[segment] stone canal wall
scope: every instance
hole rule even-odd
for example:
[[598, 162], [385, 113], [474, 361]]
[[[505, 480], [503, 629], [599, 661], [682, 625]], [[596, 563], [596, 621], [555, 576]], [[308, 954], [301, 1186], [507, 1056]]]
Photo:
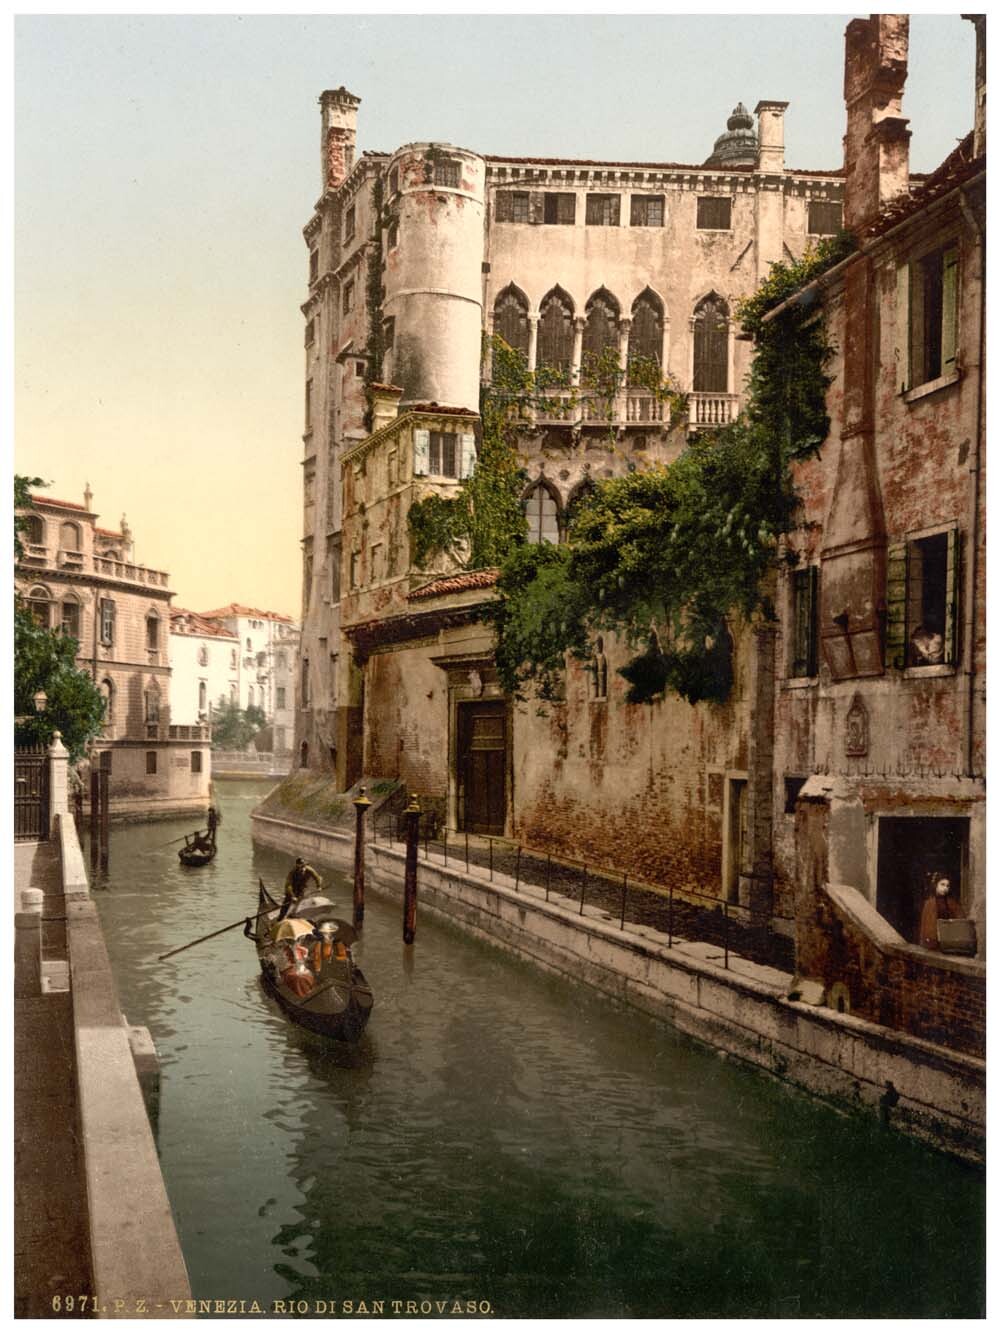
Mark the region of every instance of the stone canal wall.
[[[622, 930], [601, 911], [554, 898], [546, 903], [543, 892], [497, 875], [492, 882], [423, 856], [418, 865], [419, 907], [447, 915], [475, 934], [670, 1023], [677, 1030], [836, 1105], [882, 1115], [897, 1128], [968, 1161], [982, 1162], [985, 1151], [985, 1062], [878, 1025], [856, 1015], [789, 1000], [790, 976], [731, 956], [727, 970], [716, 947], [691, 943], [670, 945], [653, 931]], [[349, 873], [353, 855], [352, 836], [253, 815], [254, 839], [292, 853], [313, 856]], [[367, 851], [368, 884], [401, 899], [404, 857], [401, 847], [369, 843]]]

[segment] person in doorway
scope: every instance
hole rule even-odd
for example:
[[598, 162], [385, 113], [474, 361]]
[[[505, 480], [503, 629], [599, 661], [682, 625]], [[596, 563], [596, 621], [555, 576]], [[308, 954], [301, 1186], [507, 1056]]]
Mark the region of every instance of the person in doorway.
[[936, 950], [940, 947], [938, 937], [938, 920], [960, 919], [965, 915], [956, 895], [953, 895], [951, 881], [948, 875], [934, 871], [930, 877], [931, 890], [924, 902], [921, 913], [919, 931], [919, 944], [923, 947]]
[[302, 898], [310, 879], [314, 881], [318, 890], [322, 888], [322, 879], [313, 868], [305, 863], [304, 858], [298, 857], [287, 876], [284, 887], [285, 893], [284, 900], [278, 917], [279, 921], [283, 919], [293, 907], [297, 905]]

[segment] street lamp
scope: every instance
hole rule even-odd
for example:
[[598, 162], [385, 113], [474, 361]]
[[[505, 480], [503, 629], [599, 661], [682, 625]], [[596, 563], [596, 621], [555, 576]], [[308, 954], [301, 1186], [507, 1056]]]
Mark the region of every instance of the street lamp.
[[36, 713], [40, 714], [45, 712], [47, 704], [47, 696], [44, 690], [40, 688], [33, 696], [33, 702]]

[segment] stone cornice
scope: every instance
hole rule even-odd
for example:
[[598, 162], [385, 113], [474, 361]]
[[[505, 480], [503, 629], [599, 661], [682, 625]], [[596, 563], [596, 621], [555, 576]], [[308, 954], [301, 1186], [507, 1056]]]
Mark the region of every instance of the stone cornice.
[[491, 598], [487, 596], [461, 606], [431, 608], [407, 614], [351, 624], [342, 624], [341, 632], [352, 644], [356, 657], [364, 661], [377, 649], [416, 639], [426, 639], [444, 630], [474, 623], [481, 618], [481, 609]]
[[27, 583], [56, 582], [83, 589], [90, 588], [105, 588], [168, 601], [174, 595], [172, 590], [166, 587], [148, 584], [87, 571], [28, 565], [17, 563], [15, 567], [15, 576]]
[[436, 413], [429, 409], [410, 410], [406, 409], [376, 432], [368, 436], [353, 448], [341, 454], [341, 467], [350, 462], [358, 462], [381, 443], [400, 431], [405, 425], [425, 421], [429, 422], [436, 426], [445, 423], [463, 422], [467, 424], [472, 431], [480, 421], [479, 415], [464, 416], [451, 412]]

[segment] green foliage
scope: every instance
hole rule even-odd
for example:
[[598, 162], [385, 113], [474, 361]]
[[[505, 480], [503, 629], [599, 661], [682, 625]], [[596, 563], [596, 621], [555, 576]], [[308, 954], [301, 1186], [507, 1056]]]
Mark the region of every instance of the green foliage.
[[[792, 526], [797, 502], [791, 475], [791, 462], [817, 449], [827, 434], [825, 365], [831, 353], [813, 300], [794, 303], [765, 323], [765, 316], [850, 252], [854, 241], [844, 235], [821, 243], [796, 264], [776, 264], [758, 292], [739, 307], [738, 316], [755, 343], [746, 412], [738, 422], [717, 431], [697, 434], [673, 465], [655, 467], [598, 483], [583, 499], [574, 518], [571, 545], [512, 552], [502, 565], [496, 599], [486, 614], [494, 626], [498, 674], [505, 689], [521, 698], [529, 685], [548, 698], [569, 654], [584, 659], [596, 632], [613, 631], [634, 646], [647, 645], [619, 673], [629, 682], [628, 703], [650, 702], [670, 689], [690, 702], [727, 700], [732, 686], [732, 642], [727, 625], [735, 618], [774, 617], [764, 589], [775, 563], [779, 536]], [[595, 391], [611, 396], [621, 387], [620, 372], [606, 357], [584, 368]], [[637, 365], [627, 371], [631, 383], [659, 373]], [[665, 632], [666, 648], [650, 630]]]
[[266, 724], [265, 713], [254, 704], [243, 711], [238, 704], [221, 695], [212, 715], [211, 732], [213, 744], [219, 748], [243, 750], [249, 746], [257, 734]]
[[[40, 626], [27, 608], [16, 600], [14, 611], [14, 679], [15, 743], [19, 745], [48, 744], [57, 729], [74, 762], [82, 757], [89, 740], [100, 732], [103, 724], [104, 699], [88, 674], [77, 668], [75, 661], [78, 645], [76, 640]], [[34, 696], [40, 689], [48, 697], [44, 712], [36, 714]]]
[[33, 488], [47, 485], [41, 478], [15, 474], [14, 481], [14, 554], [15, 560], [21, 559], [24, 553], [21, 535], [27, 528], [27, 516], [21, 512], [31, 504], [31, 497], [30, 493]]
[[[374, 228], [373, 235], [369, 243], [366, 272], [366, 301], [369, 331], [366, 347], [366, 361], [365, 378], [366, 386], [381, 380], [384, 351], [384, 340], [382, 298], [382, 235], [384, 226], [383, 209], [383, 184], [380, 177], [376, 176], [373, 189], [373, 206]], [[365, 417], [366, 428], [370, 431], [372, 422], [370, 397]]]

